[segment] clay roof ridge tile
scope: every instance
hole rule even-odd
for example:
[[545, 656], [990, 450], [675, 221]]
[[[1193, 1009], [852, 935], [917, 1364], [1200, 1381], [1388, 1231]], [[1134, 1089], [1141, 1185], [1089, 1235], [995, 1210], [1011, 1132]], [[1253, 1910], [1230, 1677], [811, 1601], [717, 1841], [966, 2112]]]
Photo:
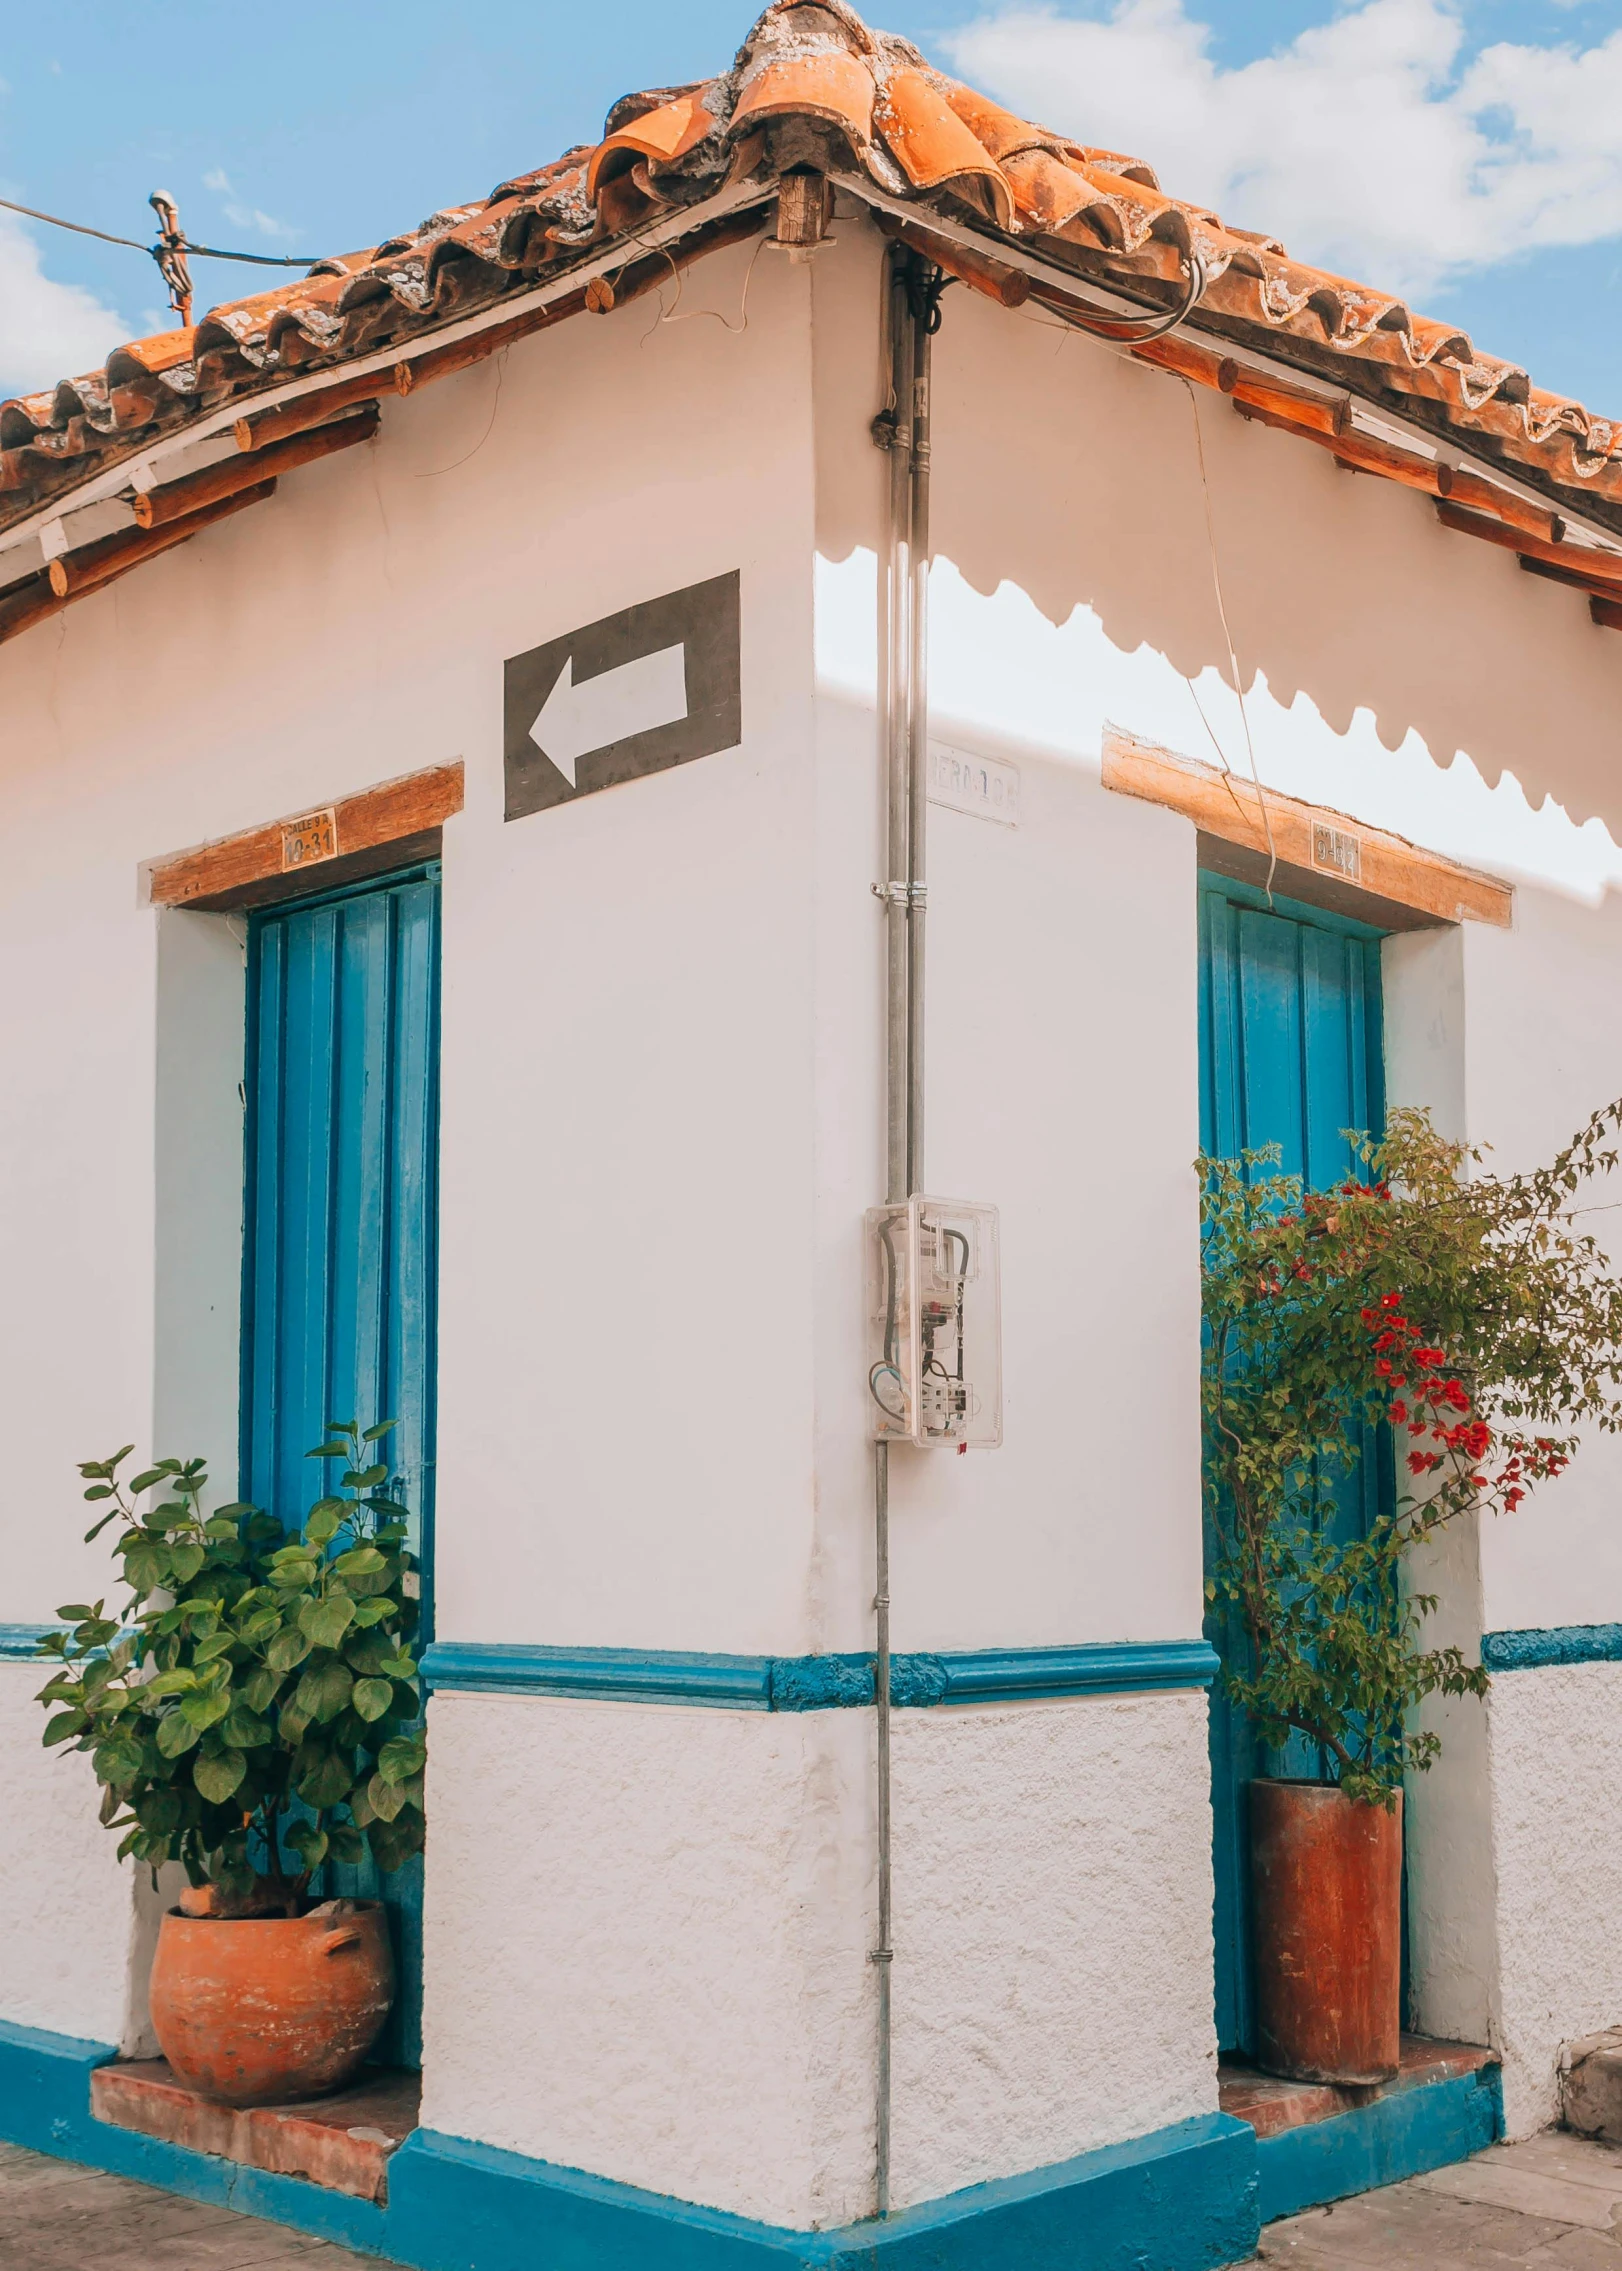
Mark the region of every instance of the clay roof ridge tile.
[[1435, 406], [1432, 414], [1541, 471], [1550, 482], [1601, 482], [1595, 496], [1622, 513], [1622, 427], [1534, 386], [1521, 368], [1478, 352], [1466, 332], [1414, 312], [1404, 298], [1293, 260], [1277, 237], [1229, 226], [1200, 202], [1169, 197], [1146, 161], [1070, 138], [1018, 115], [933, 65], [910, 40], [868, 26], [847, 0], [770, 0], [723, 75], [623, 96], [609, 112], [601, 142], [575, 145], [544, 166], [497, 184], [485, 199], [441, 208], [417, 227], [372, 247], [327, 258], [282, 286], [210, 309], [197, 328], [115, 348], [102, 368], [0, 405], [2, 526], [91, 477], [115, 441], [124, 453], [218, 398], [270, 387], [279, 377], [359, 355], [485, 305], [530, 277], [769, 166], [798, 162], [841, 134], [856, 163], [892, 197], [1013, 239], [1079, 249], [1167, 281], [1191, 249], [1206, 263], [1211, 318], [1336, 352], [1350, 384], [1357, 374]]

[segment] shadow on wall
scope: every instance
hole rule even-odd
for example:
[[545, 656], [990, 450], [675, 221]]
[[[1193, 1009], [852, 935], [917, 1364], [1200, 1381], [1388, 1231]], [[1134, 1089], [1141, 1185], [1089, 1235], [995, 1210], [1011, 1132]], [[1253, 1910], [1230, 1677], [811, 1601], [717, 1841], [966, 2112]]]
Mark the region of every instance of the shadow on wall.
[[[1153, 647], [1186, 677], [1231, 670], [1213, 574], [1213, 542], [1229, 629], [1247, 690], [1259, 671], [1282, 706], [1307, 693], [1335, 733], [1347, 733], [1358, 709], [1370, 710], [1387, 749], [1416, 733], [1441, 765], [1465, 749], [1490, 783], [1511, 769], [1534, 804], [1552, 793], [1578, 822], [1596, 814], [1622, 836], [1622, 770], [1616, 763], [1622, 636], [1592, 624], [1583, 594], [1522, 573], [1513, 553], [1443, 530], [1428, 499], [1378, 478], [1344, 473], [1317, 447], [1242, 420], [1227, 401], [1024, 309], [1007, 312], [962, 289], [951, 291], [935, 352], [933, 540], [982, 595], [1015, 582], [1056, 625], [1090, 605], [1119, 650]], [[825, 414], [839, 426], [872, 417], [877, 253], [819, 273], [818, 316], [849, 344]], [[877, 540], [878, 485], [858, 452], [826, 448], [820, 453], [820, 550], [834, 560]]]

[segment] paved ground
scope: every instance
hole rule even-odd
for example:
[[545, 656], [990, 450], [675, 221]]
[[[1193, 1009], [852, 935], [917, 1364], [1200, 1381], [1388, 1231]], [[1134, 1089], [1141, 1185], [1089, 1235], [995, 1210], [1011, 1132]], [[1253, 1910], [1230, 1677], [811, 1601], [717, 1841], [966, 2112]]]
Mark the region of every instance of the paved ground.
[[7, 2271], [388, 2271], [376, 2257], [364, 2256], [226, 2209], [201, 2205], [140, 2184], [0, 2144], [0, 2265]]
[[[1550, 2133], [1520, 2145], [1494, 2148], [1467, 2163], [1270, 2226], [1263, 2235], [1260, 2261], [1298, 2271], [1622, 2271], [1622, 2150]], [[380, 2262], [269, 2224], [0, 2144], [0, 2265], [7, 2271], [389, 2271]]]
[[1263, 2232], [1261, 2262], [1300, 2271], [1524, 2271], [1622, 2271], [1622, 2149], [1550, 2132], [1521, 2144], [1495, 2147], [1463, 2163], [1270, 2226]]

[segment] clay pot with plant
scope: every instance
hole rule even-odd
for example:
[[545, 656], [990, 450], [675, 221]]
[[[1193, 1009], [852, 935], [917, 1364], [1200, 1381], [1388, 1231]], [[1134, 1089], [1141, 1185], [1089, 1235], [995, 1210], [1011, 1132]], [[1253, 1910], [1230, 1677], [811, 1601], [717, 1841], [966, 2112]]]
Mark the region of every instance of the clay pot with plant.
[[422, 1847], [425, 1750], [413, 1640], [419, 1617], [417, 1562], [408, 1547], [408, 1513], [377, 1454], [393, 1421], [365, 1429], [339, 1421], [310, 1457], [344, 1462], [338, 1493], [320, 1499], [297, 1529], [242, 1501], [204, 1512], [204, 1462], [161, 1458], [126, 1482], [119, 1473], [132, 1447], [81, 1466], [88, 1501], [109, 1504], [85, 1540], [118, 1523], [113, 1549], [130, 1599], [117, 1614], [102, 1601], [60, 1609], [71, 1629], [49, 1633], [41, 1649], [56, 1665], [39, 1699], [53, 1710], [43, 1741], [87, 1753], [103, 1791], [101, 1822], [121, 1835], [118, 1854], [149, 1866], [180, 1862], [189, 1881], [178, 1906], [162, 1918], [151, 1983], [151, 2015], [161, 2049], [183, 2082], [233, 2105], [283, 2103], [343, 2087], [373, 2046], [393, 2000], [393, 1956], [380, 1903], [317, 1898], [317, 1875], [327, 1860], [394, 1871]]
[[[1434, 1764], [1441, 1737], [1416, 1716], [1428, 1697], [1483, 1696], [1489, 1675], [1459, 1647], [1424, 1645], [1438, 1596], [1415, 1589], [1413, 1556], [1470, 1511], [1507, 1515], [1569, 1464], [1583, 1428], [1622, 1429], [1622, 1286], [1600, 1244], [1576, 1224], [1588, 1185], [1616, 1167], [1622, 1101], [1599, 1112], [1545, 1168], [1522, 1176], [1490, 1173], [1480, 1152], [1442, 1139], [1422, 1112], [1394, 1111], [1381, 1141], [1351, 1136], [1360, 1171], [1326, 1192], [1279, 1173], [1277, 1146], [1229, 1160], [1201, 1159], [1206, 1509], [1216, 1544], [1207, 1582], [1227, 1697], [1245, 1715], [1264, 1754], [1306, 1748], [1320, 1763], [1316, 1778], [1259, 1777], [1249, 1787], [1258, 2063], [1270, 2071], [1314, 2081], [1373, 2082], [1393, 2074], [1399, 2062], [1403, 1782]], [[1348, 1479], [1376, 1456], [1397, 1476], [1363, 1526], [1336, 1519]]]

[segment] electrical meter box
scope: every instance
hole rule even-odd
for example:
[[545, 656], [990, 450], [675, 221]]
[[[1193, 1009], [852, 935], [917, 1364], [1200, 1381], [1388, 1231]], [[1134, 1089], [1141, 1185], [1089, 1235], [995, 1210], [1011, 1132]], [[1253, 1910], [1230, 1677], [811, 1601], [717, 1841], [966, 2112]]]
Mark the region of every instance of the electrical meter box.
[[944, 1449], [991, 1448], [1001, 1443], [1000, 1265], [998, 1211], [993, 1206], [918, 1196], [868, 1211], [870, 1288], [870, 1406], [876, 1438]]

